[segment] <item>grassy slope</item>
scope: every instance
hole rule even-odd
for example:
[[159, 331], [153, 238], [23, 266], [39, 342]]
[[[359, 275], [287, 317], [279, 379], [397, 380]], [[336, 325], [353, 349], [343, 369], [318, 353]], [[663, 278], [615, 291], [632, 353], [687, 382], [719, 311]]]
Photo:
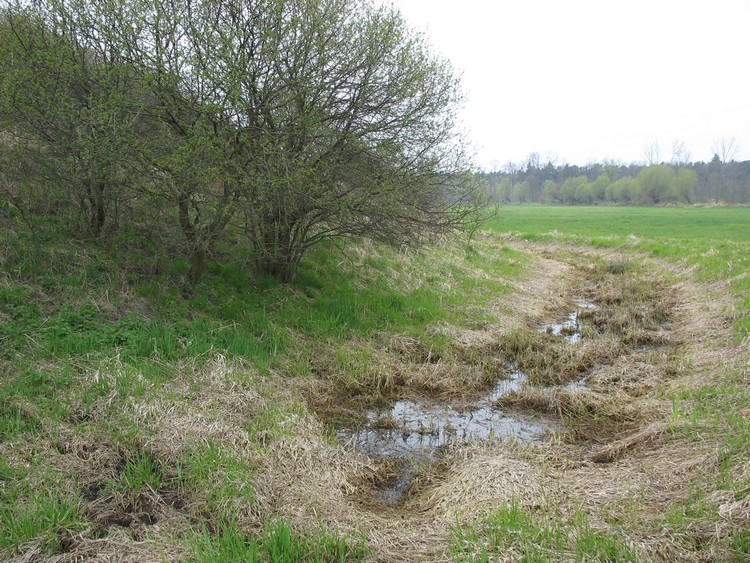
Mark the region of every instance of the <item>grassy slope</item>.
[[[65, 553], [76, 533], [88, 538], [107, 537], [114, 526], [133, 527], [167, 501], [183, 506], [192, 495], [200, 506], [188, 514], [193, 530], [173, 539], [183, 557], [210, 560], [225, 552], [270, 554], [272, 549], [287, 549], [274, 560], [296, 560], [299, 549], [308, 549], [308, 558], [362, 557], [363, 549], [334, 535], [293, 536], [274, 548], [278, 533], [257, 538], [238, 533], [234, 526], [242, 511], [254, 511], [253, 464], [242, 452], [223, 447], [220, 436], [201, 437], [166, 452], [147, 445], [159, 441], [148, 421], [139, 419], [139, 409], [171, 400], [171, 410], [180, 410], [194, 388], [210, 403], [206, 417], [223, 406], [196, 374], [212, 371], [218, 356], [246, 367], [224, 376], [233, 380], [213, 382], [226, 392], [238, 386], [261, 407], [248, 411], [242, 437], [262, 449], [286, 431], [281, 428], [300, 412], [293, 402], [283, 402], [273, 375], [310, 377], [320, 359], [330, 358], [356, 379], [359, 370], [340, 349], [343, 342], [378, 339], [396, 333], [427, 339], [425, 327], [441, 321], [462, 323], [468, 306], [479, 310], [485, 301], [508, 290], [505, 281], [521, 273], [525, 255], [500, 244], [486, 245], [482, 251], [454, 245], [424, 253], [400, 253], [366, 244], [350, 245], [345, 253], [325, 247], [307, 259], [293, 285], [283, 286], [269, 279], [251, 279], [235, 264], [243, 258], [234, 254], [211, 264], [207, 276], [186, 295], [179, 289], [187, 264], [139, 257], [138, 248], [126, 253], [119, 247], [63, 240], [51, 230], [36, 241], [24, 233], [3, 233], [0, 280], [0, 487], [0, 549]], [[269, 513], [260, 515], [269, 528], [290, 532]], [[439, 339], [425, 344], [435, 349], [448, 344]]]

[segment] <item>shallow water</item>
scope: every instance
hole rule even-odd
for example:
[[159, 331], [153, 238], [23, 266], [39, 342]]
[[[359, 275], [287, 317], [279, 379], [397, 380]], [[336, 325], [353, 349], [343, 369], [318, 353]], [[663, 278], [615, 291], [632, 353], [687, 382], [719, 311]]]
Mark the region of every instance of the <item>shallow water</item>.
[[358, 449], [371, 455], [385, 457], [431, 458], [430, 452], [442, 446], [446, 446], [457, 442], [464, 443], [512, 437], [522, 442], [541, 442], [547, 437], [554, 424], [552, 420], [512, 413], [507, 413], [492, 405], [495, 400], [521, 387], [526, 375], [515, 371], [511, 379], [499, 381], [489, 394], [474, 402], [418, 400], [398, 400], [389, 408], [366, 411], [366, 423], [358, 429], [339, 429], [339, 437], [352, 440]]
[[336, 433], [342, 442], [353, 444], [356, 448], [376, 459], [390, 458], [400, 461], [398, 476], [374, 493], [375, 499], [388, 504], [394, 504], [402, 500], [418, 465], [435, 461], [439, 458], [440, 449], [451, 444], [501, 440], [511, 437], [523, 443], [544, 442], [559, 425], [553, 418], [506, 412], [494, 406], [494, 402], [501, 397], [520, 388], [527, 377], [521, 371], [514, 371], [509, 379], [499, 381], [490, 392], [473, 402], [460, 401], [400, 400], [388, 408], [369, 410], [365, 412], [366, 420], [362, 426], [355, 428], [339, 428]]
[[568, 314], [562, 321], [543, 325], [539, 329], [540, 332], [545, 332], [554, 336], [563, 336], [569, 343], [577, 343], [581, 338], [581, 329], [579, 319], [579, 314], [582, 309], [593, 309], [596, 307], [594, 303], [584, 300], [575, 300], [576, 309]]
[[[386, 408], [369, 409], [364, 412], [364, 422], [356, 427], [342, 427], [337, 429], [337, 436], [344, 444], [350, 444], [375, 459], [392, 459], [398, 462], [394, 478], [372, 494], [375, 499], [387, 504], [394, 504], [403, 500], [417, 466], [437, 460], [443, 447], [453, 444], [495, 441], [511, 438], [524, 443], [540, 443], [546, 441], [554, 431], [559, 430], [559, 423], [555, 418], [503, 410], [495, 405], [496, 401], [507, 394], [521, 389], [526, 383], [527, 376], [519, 370], [513, 370], [507, 379], [501, 379], [485, 394], [472, 400], [401, 399]], [[576, 301], [576, 310], [567, 315], [563, 321], [542, 326], [538, 330], [557, 336], [562, 336], [570, 343], [577, 343], [581, 337], [578, 315], [580, 310], [593, 308], [595, 304], [585, 301]], [[583, 379], [564, 386], [569, 391], [580, 391], [586, 385]]]

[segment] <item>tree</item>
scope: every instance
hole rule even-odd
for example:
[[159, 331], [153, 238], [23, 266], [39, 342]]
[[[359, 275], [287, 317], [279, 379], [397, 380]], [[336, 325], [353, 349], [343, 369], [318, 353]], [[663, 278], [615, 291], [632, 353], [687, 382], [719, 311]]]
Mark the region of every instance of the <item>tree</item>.
[[540, 168], [541, 157], [538, 152], [532, 152], [527, 156], [526, 165], [527, 172], [531, 172], [532, 170], [536, 170]]
[[596, 177], [595, 181], [590, 184], [591, 196], [594, 201], [604, 201], [606, 198], [606, 194], [607, 188], [610, 184], [611, 181], [609, 176], [605, 172]]
[[531, 190], [527, 182], [523, 182], [518, 184], [513, 188], [512, 193], [512, 203], [528, 203], [532, 201], [531, 194]]
[[697, 183], [697, 176], [694, 171], [683, 167], [678, 170], [672, 181], [671, 191], [678, 200], [687, 203], [692, 203]]
[[729, 138], [723, 138], [714, 142], [711, 147], [711, 151], [724, 163], [728, 163], [734, 160], [739, 151], [739, 145], [734, 137]]
[[642, 169], [638, 176], [641, 194], [653, 203], [662, 203], [673, 198], [671, 190], [674, 173], [671, 167], [666, 165], [653, 165]]
[[79, 0], [39, 1], [35, 15], [58, 36], [57, 22], [65, 22], [79, 57], [94, 53], [117, 53], [116, 59], [96, 58], [102, 69], [114, 64], [139, 80], [138, 102], [145, 106], [152, 127], [149, 134], [129, 137], [139, 140], [139, 168], [148, 175], [145, 193], [172, 207], [191, 261], [190, 279], [198, 279], [215, 244], [229, 227], [250, 244], [257, 270], [285, 281], [291, 280], [304, 253], [327, 237], [365, 236], [395, 245], [417, 243], [432, 234], [448, 232], [477, 221], [487, 195], [468, 173], [469, 159], [453, 124], [461, 98], [458, 81], [448, 63], [432, 55], [423, 37], [409, 30], [400, 14], [392, 6], [377, 7], [366, 0], [314, 0], [298, 2], [219, 0], [215, 1], [159, 0], [95, 5]]
[[648, 166], [653, 165], [660, 164], [661, 160], [661, 150], [658, 141], [654, 139], [644, 150], [644, 154], [647, 167]]
[[[127, 171], [136, 158], [138, 129], [143, 120], [143, 107], [137, 91], [137, 81], [120, 62], [116, 53], [84, 47], [70, 18], [49, 18], [46, 11], [5, 5], [0, 13], [0, 124], [9, 139], [5, 149], [13, 149], [15, 162], [20, 165], [15, 181], [22, 182], [32, 175], [37, 177], [35, 188], [52, 183], [56, 189], [36, 201], [45, 199], [56, 214], [66, 214], [72, 228], [82, 225], [91, 233], [98, 236], [128, 198], [129, 177]], [[28, 192], [24, 198], [27, 206], [32, 198]]]
[[575, 201], [582, 204], [591, 204], [594, 199], [594, 195], [592, 189], [592, 184], [586, 182], [579, 184], [576, 189], [575, 196]]
[[558, 185], [552, 180], [546, 180], [543, 185], [542, 189], [543, 197], [543, 202], [549, 204], [560, 203], [561, 194]]
[[691, 158], [691, 153], [687, 148], [684, 142], [676, 139], [672, 144], [672, 150], [671, 163], [674, 165], [684, 165], [689, 163]]
[[725, 175], [724, 170], [724, 165], [718, 153], [714, 153], [713, 157], [707, 166], [707, 177], [709, 194], [712, 201], [719, 201], [724, 190], [724, 179]]
[[512, 196], [512, 187], [510, 179], [506, 177], [502, 179], [496, 183], [493, 189], [493, 200], [497, 203], [510, 203]]
[[544, 167], [553, 170], [557, 165], [558, 159], [559, 161], [559, 156], [556, 152], [552, 151], [546, 151], [544, 157], [545, 162]]
[[628, 176], [625, 176], [610, 184], [606, 189], [606, 197], [608, 201], [622, 203], [628, 203], [637, 198], [639, 189], [637, 180]]
[[586, 176], [577, 176], [566, 179], [560, 190], [563, 202], [566, 204], [579, 203], [578, 196], [580, 191], [581, 196], [585, 195], [586, 189], [583, 187], [587, 185], [588, 181]]

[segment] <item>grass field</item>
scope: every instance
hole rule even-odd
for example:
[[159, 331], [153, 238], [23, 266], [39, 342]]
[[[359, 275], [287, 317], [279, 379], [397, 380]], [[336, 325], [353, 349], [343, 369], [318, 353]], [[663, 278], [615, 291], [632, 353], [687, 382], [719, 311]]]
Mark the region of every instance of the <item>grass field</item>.
[[506, 206], [499, 209], [499, 218], [488, 223], [488, 228], [496, 232], [516, 232], [523, 236], [536, 238], [555, 231], [566, 237], [593, 237], [617, 240], [621, 243], [628, 242], [631, 235], [641, 239], [662, 239], [693, 240], [708, 244], [712, 242], [750, 242], [750, 208], [744, 207], [586, 207], [564, 206]]
[[[52, 229], [34, 239], [21, 226], [0, 236], [0, 560], [250, 560], [273, 561], [562, 559], [567, 560], [742, 560], [750, 550], [750, 402], [747, 348], [750, 332], [750, 208], [654, 208], [505, 206], [473, 241], [453, 241], [419, 251], [395, 251], [361, 241], [311, 254], [291, 286], [249, 276], [238, 266], [244, 258], [231, 248], [211, 264], [206, 278], [186, 292], [181, 282], [188, 264], [129, 252], [128, 245], [65, 240]], [[566, 432], [545, 445], [477, 444], [448, 450], [438, 464], [420, 469], [404, 504], [386, 508], [371, 499], [388, 468], [338, 444], [329, 422], [357, 415], [356, 409], [406, 396], [465, 396], [499, 378], [510, 360], [529, 370], [529, 388], [507, 399], [508, 407], [559, 417]], [[573, 351], [534, 329], [583, 295], [599, 302], [599, 310], [589, 314], [585, 343]], [[578, 395], [554, 387], [585, 374], [588, 389]]]

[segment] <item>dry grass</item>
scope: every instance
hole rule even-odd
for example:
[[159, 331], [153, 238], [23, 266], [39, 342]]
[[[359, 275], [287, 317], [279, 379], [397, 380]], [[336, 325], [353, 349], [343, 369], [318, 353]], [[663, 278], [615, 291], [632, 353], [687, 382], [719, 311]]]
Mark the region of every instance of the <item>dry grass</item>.
[[[511, 500], [520, 500], [525, 507], [555, 506], [568, 515], [582, 505], [596, 527], [606, 530], [612, 517], [628, 524], [631, 539], [643, 559], [676, 560], [708, 553], [703, 545], [690, 547], [705, 531], [692, 529], [693, 538], [657, 533], [648, 524], [662, 519], [665, 508], [686, 497], [697, 475], [716, 472], [716, 446], [710, 441], [694, 444], [681, 434], [682, 421], [669, 421], [672, 404], [664, 398], [675, 389], [708, 384], [709, 366], [730, 365], [742, 355], [731, 343], [730, 323], [726, 319], [727, 299], [707, 292], [706, 288], [684, 278], [686, 272], [651, 262], [645, 274], [630, 267], [615, 271], [605, 265], [613, 263], [611, 255], [589, 252], [582, 258], [573, 254], [574, 266], [567, 266], [551, 259], [560, 250], [548, 247], [540, 262], [542, 274], [533, 281], [521, 282], [511, 300], [524, 312], [519, 315], [499, 313], [497, 322], [481, 330], [441, 326], [433, 328], [464, 349], [480, 350], [497, 359], [519, 352], [502, 339], [527, 338], [527, 369], [541, 374], [536, 383], [559, 385], [586, 374], [586, 390], [528, 386], [502, 399], [503, 405], [520, 409], [558, 413], [571, 430], [563, 440], [527, 449], [511, 443], [455, 449], [447, 453], [438, 464], [417, 475], [406, 501], [395, 513], [413, 531], [432, 526], [426, 541], [433, 541], [446, 522], [472, 520]], [[415, 339], [396, 337], [387, 351], [399, 358], [401, 385], [396, 392], [405, 393], [412, 385], [438, 395], [449, 387], [440, 374], [460, 378], [448, 368], [450, 359], [432, 354]], [[595, 329], [577, 348], [535, 331], [535, 327], [565, 310], [575, 296], [593, 299], [599, 306], [581, 317]], [[747, 502], [733, 500], [726, 496], [716, 496], [717, 509], [725, 526], [741, 527], [747, 519]], [[379, 557], [389, 561], [406, 555], [390, 542], [382, 553], [377, 540], [386, 541], [388, 522], [378, 523], [379, 533], [371, 529]], [[605, 267], [581, 267], [580, 260], [602, 259]], [[585, 289], [584, 277], [594, 278], [594, 289]], [[425, 556], [428, 552], [411, 543], [408, 547]], [[682, 275], [683, 281], [664, 281]], [[472, 384], [459, 378], [460, 385]]]
[[572, 442], [601, 443], [610, 440], [623, 433], [639, 429], [651, 420], [660, 418], [664, 414], [660, 408], [660, 403], [634, 401], [626, 394], [615, 391], [603, 393], [586, 390], [580, 391], [573, 391], [562, 388], [549, 388], [525, 387], [521, 390], [510, 394], [498, 400], [498, 405], [521, 410], [529, 410], [557, 414], [562, 419], [569, 431], [564, 438]]
[[[140, 429], [138, 450], [154, 457], [170, 478], [180, 462], [196, 448], [211, 443], [251, 468], [252, 503], [240, 497], [226, 500], [241, 529], [253, 534], [266, 519], [282, 518], [298, 530], [330, 529], [366, 535], [372, 561], [445, 561], [452, 526], [480, 518], [507, 504], [518, 501], [524, 509], [568, 515], [582, 508], [598, 530], [622, 525], [643, 560], [686, 560], [727, 556], [716, 546], [716, 538], [750, 525], [750, 495], [739, 500], [726, 491], [715, 491], [710, 499], [718, 517], [710, 528], [703, 522], [686, 532], [674, 532], [663, 526], [664, 511], [687, 497], [697, 476], [718, 473], [717, 444], [712, 436], [693, 441], [680, 432], [682, 421], [671, 421], [669, 393], [710, 384], [721, 376], [715, 366], [727, 369], [747, 361], [745, 352], [732, 345], [727, 297], [688, 280], [664, 282], [663, 265], [652, 262], [647, 275], [630, 267], [607, 272], [617, 255], [538, 245], [533, 276], [515, 283], [515, 292], [487, 306], [494, 320], [480, 329], [442, 324], [426, 328], [426, 335], [448, 338], [450, 345], [437, 349], [410, 335], [383, 335], [370, 341], [351, 340], [343, 357], [324, 344], [317, 348], [312, 377], [290, 379], [277, 372], [263, 378], [247, 366], [218, 356], [203, 366], [182, 365], [181, 375], [157, 392], [126, 400], [114, 392], [88, 408], [92, 423], [116, 422], [113, 409]], [[505, 371], [512, 355], [528, 371], [531, 384], [501, 399], [503, 407], [558, 414], [567, 424], [568, 432], [543, 445], [523, 446], [512, 442], [456, 447], [445, 452], [439, 462], [418, 471], [404, 503], [392, 508], [373, 501], [371, 490], [388, 477], [389, 467], [332, 440], [327, 421], [358, 416], [363, 406], [389, 398], [425, 394], [452, 398], [482, 388]], [[175, 538], [209, 522], [206, 491], [165, 486], [129, 497], [102, 488], [103, 483], [117, 479], [130, 452], [98, 436], [61, 427], [40, 436], [36, 443], [58, 472], [74, 475], [93, 528], [68, 540], [67, 552], [52, 560], [153, 561], [190, 557], [184, 545]], [[600, 306], [582, 319], [595, 329], [582, 343], [572, 346], [535, 329], [569, 309], [575, 297], [593, 298]], [[16, 559], [30, 561], [49, 558], [43, 547], [29, 541]], [[10, 464], [20, 464], [29, 453], [3, 444], [0, 452]], [[116, 380], [122, 367], [115, 362], [89, 377]], [[584, 391], [557, 386], [582, 377], [587, 379]], [[272, 408], [279, 413], [267, 429], [260, 423]], [[593, 258], [606, 266], [588, 268]], [[736, 469], [750, 475], [750, 463]], [[417, 274], [405, 283], [418, 284]], [[670, 269], [670, 276], [685, 273]]]
[[502, 357], [499, 342], [511, 331], [542, 322], [570, 305], [570, 300], [563, 296], [565, 286], [571, 282], [574, 268], [562, 262], [538, 256], [533, 265], [534, 275], [512, 282], [513, 290], [510, 296], [504, 295], [486, 305], [481, 314], [491, 316], [492, 321], [477, 328], [460, 327], [443, 322], [425, 328], [426, 340], [438, 339], [448, 343], [438, 349], [413, 336], [400, 334], [382, 335], [371, 342], [354, 338], [345, 345], [346, 358], [342, 361], [340, 347], [333, 348], [317, 345], [313, 370], [316, 380], [302, 383], [304, 394], [316, 412], [329, 416], [344, 403], [354, 408], [383, 401], [383, 397], [428, 395], [446, 398], [471, 395], [506, 375], [509, 369], [507, 361]]
[[634, 433], [628, 435], [624, 438], [611, 442], [595, 451], [589, 458], [596, 463], [610, 463], [619, 459], [636, 447], [642, 445], [646, 445], [659, 439], [665, 432], [675, 430], [669, 424], [663, 421], [657, 421]]
[[528, 508], [537, 508], [560, 492], [553, 479], [548, 476], [542, 468], [523, 458], [524, 447], [510, 442], [491, 445], [475, 445], [451, 450], [436, 464], [416, 478], [409, 498], [402, 509], [407, 512], [428, 514], [433, 517], [455, 522], [460, 519], [475, 519], [492, 511], [494, 507], [516, 500]]
[[505, 336], [499, 346], [504, 356], [510, 361], [515, 361], [520, 369], [527, 374], [531, 383], [535, 385], [563, 385], [579, 378], [590, 371], [596, 364], [613, 362], [621, 353], [622, 347], [620, 341], [607, 337], [585, 341], [573, 346], [565, 341], [530, 328], [525, 328], [513, 332]]

